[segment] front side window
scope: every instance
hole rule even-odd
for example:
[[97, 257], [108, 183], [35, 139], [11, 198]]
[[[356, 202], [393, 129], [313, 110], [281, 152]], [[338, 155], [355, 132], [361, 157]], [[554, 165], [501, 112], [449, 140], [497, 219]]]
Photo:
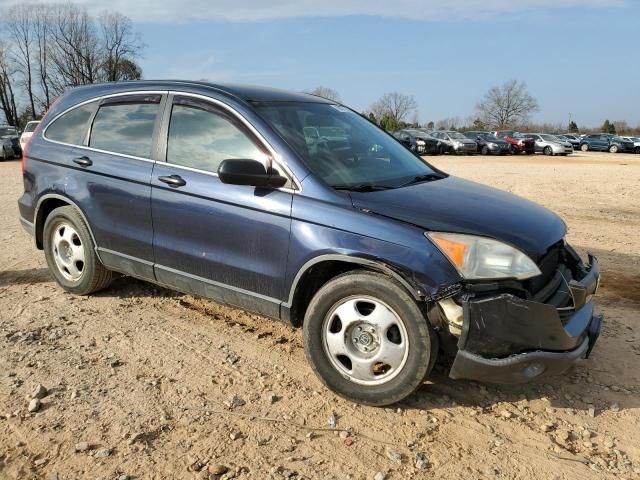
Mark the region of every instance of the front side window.
[[123, 103], [110, 103], [102, 105], [98, 111], [93, 123], [89, 146], [96, 149], [127, 155], [145, 158], [151, 158], [152, 140], [156, 117], [159, 109], [159, 103], [151, 103], [125, 102]]
[[[245, 159], [258, 160], [267, 166], [267, 156], [247, 135], [238, 123], [220, 112], [190, 104], [173, 104], [168, 136], [166, 162], [211, 172], [217, 172], [220, 163], [226, 159]], [[310, 139], [320, 135], [319, 130], [307, 129], [305, 133]]]
[[68, 144], [77, 145], [83, 145], [89, 127], [89, 123], [95, 112], [98, 106], [98, 102], [91, 102], [72, 109], [56, 119], [48, 126], [44, 135], [47, 139]]
[[[356, 113], [344, 107], [324, 103], [290, 102], [254, 102], [257, 111], [288, 143], [313, 173], [334, 189], [396, 188], [424, 175], [439, 174], [423, 160], [412, 153], [392, 137]], [[311, 137], [306, 133], [311, 126], [318, 131], [319, 137]]]

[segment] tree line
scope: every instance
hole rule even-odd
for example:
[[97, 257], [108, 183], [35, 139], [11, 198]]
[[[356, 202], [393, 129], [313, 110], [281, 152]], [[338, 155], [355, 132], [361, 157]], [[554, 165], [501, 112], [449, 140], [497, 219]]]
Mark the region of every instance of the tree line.
[[99, 82], [140, 79], [142, 73], [137, 61], [140, 57], [143, 46], [140, 36], [134, 31], [131, 20], [120, 13], [105, 11], [95, 17], [89, 14], [86, 9], [72, 3], [58, 4], [29, 3], [16, 5], [0, 13], [0, 108], [7, 124], [22, 128], [27, 121], [39, 118], [66, 88]]
[[[361, 114], [388, 131], [393, 131], [404, 128], [425, 128], [429, 130], [452, 130], [463, 131], [476, 130], [483, 131], [490, 130], [513, 129], [525, 131], [590, 133], [609, 133], [623, 135], [633, 135], [640, 134], [640, 126], [633, 128], [625, 121], [605, 121], [600, 128], [581, 128], [572, 119], [568, 124], [556, 123], [531, 123], [530, 116], [539, 110], [538, 102], [529, 92], [524, 81], [510, 80], [503, 84], [490, 88], [476, 105], [472, 116], [465, 119], [450, 117], [420, 124], [417, 118], [418, 103], [413, 96], [395, 92], [386, 93]], [[308, 92], [340, 103], [340, 95], [336, 90], [326, 87], [319, 87]]]

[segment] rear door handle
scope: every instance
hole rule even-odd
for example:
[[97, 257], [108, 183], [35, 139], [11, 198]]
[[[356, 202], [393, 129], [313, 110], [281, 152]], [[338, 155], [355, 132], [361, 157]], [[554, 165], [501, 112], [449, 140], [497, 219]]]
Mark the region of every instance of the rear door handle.
[[186, 185], [186, 181], [181, 177], [178, 175], [171, 175], [169, 176], [159, 176], [158, 179], [160, 181], [167, 184], [172, 187], [177, 188], [175, 187], [180, 187]]
[[81, 156], [83, 157], [78, 157], [73, 159], [73, 162], [81, 166], [86, 167], [91, 166], [93, 163], [90, 158], [89, 158], [85, 156]]

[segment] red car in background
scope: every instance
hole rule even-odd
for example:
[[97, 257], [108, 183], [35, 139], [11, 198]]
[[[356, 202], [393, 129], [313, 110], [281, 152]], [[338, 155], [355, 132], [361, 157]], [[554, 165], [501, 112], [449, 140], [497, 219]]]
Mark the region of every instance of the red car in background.
[[508, 130], [498, 131], [492, 132], [496, 137], [505, 141], [510, 144], [511, 153], [515, 154], [524, 153], [530, 155], [535, 153], [535, 141], [531, 138], [526, 138], [525, 135], [519, 132]]

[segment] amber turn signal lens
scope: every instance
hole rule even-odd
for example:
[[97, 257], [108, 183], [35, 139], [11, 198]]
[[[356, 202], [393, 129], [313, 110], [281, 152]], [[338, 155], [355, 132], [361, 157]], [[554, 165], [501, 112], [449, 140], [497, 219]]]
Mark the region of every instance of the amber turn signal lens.
[[437, 233], [433, 233], [429, 236], [437, 245], [443, 253], [445, 253], [449, 259], [453, 262], [456, 267], [460, 268], [464, 266], [465, 256], [466, 253], [469, 248], [468, 244], [452, 240], [439, 235]]

